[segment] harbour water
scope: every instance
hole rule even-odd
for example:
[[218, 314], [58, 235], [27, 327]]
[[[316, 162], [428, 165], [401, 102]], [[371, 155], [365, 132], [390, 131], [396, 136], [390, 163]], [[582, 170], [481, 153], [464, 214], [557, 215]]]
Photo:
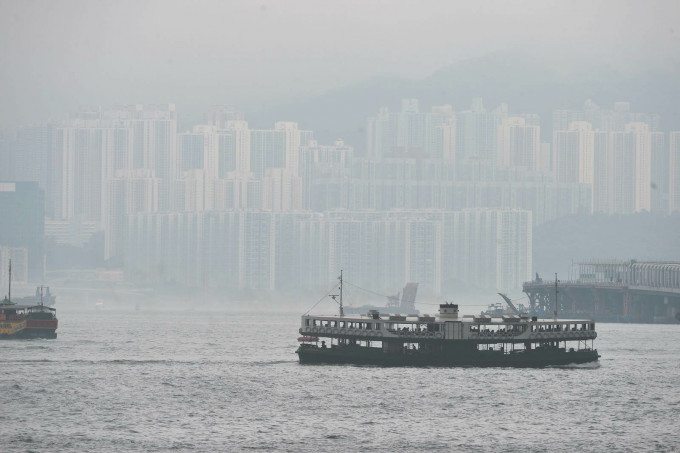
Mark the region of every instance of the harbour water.
[[0, 341], [0, 450], [4, 452], [46, 451], [53, 452], [90, 451], [404, 451], [676, 451], [680, 446], [677, 423], [680, 418], [680, 325], [645, 325], [599, 324], [596, 345], [602, 356], [599, 364], [548, 369], [464, 368], [432, 369], [337, 366], [300, 366], [295, 355], [299, 313], [272, 314], [181, 311], [61, 310], [58, 340]]

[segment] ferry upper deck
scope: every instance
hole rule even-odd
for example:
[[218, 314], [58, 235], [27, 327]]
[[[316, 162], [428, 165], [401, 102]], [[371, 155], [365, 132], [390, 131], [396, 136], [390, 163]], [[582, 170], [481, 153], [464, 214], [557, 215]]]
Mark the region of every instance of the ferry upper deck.
[[538, 319], [527, 315], [493, 318], [482, 315], [458, 317], [457, 307], [447, 304], [438, 316], [408, 316], [381, 314], [375, 311], [370, 312], [366, 315], [338, 316], [302, 315], [300, 333], [304, 335], [343, 338], [357, 338], [369, 340], [403, 339], [407, 341], [452, 340], [470, 340], [478, 342], [509, 342], [583, 340], [591, 340], [596, 338], [595, 324], [592, 320], [582, 319]]

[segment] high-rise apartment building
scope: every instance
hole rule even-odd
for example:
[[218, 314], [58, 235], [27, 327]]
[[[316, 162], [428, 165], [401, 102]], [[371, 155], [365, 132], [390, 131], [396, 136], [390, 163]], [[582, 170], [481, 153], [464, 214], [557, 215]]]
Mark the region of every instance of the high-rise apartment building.
[[532, 170], [539, 170], [542, 166], [540, 160], [541, 156], [540, 147], [540, 127], [535, 125], [528, 125], [525, 119], [520, 117], [509, 117], [502, 120], [497, 133], [497, 165], [508, 168], [515, 167], [521, 167]]
[[218, 130], [219, 177], [224, 177], [225, 173], [234, 172], [242, 176], [251, 174], [251, 137], [247, 122], [240, 120], [226, 121], [224, 129]]
[[218, 178], [219, 166], [218, 136], [215, 127], [204, 125], [198, 125], [193, 128], [192, 132], [181, 133], [178, 138], [180, 167], [182, 172], [193, 170], [202, 170], [214, 178]]
[[485, 288], [494, 288], [498, 290], [516, 289], [531, 278], [532, 266], [532, 216], [530, 211], [503, 209], [470, 209], [445, 214], [444, 262], [449, 274], [464, 284]]
[[391, 112], [385, 107], [381, 108], [377, 116], [368, 119], [367, 149], [369, 159], [380, 161], [384, 159], [412, 159], [435, 158], [442, 159], [451, 162], [455, 159], [456, 121], [451, 106], [434, 106], [429, 114], [420, 112], [418, 100], [414, 99], [403, 99], [400, 112]]
[[650, 210], [651, 195], [650, 191], [651, 179], [651, 137], [647, 123], [629, 123], [626, 127], [624, 132], [612, 132], [610, 141], [612, 161], [609, 168], [613, 171], [610, 175], [613, 186], [612, 197], [610, 201], [611, 213], [629, 213]]
[[654, 113], [647, 113], [633, 112], [629, 102], [616, 102], [611, 110], [605, 110], [591, 100], [587, 99], [582, 110], [557, 109], [553, 111], [553, 131], [567, 130], [569, 125], [575, 121], [585, 121], [591, 124], [594, 131], [625, 131], [628, 123], [640, 122], [648, 124], [650, 132], [655, 132], [660, 130], [660, 118], [658, 114]]
[[495, 165], [497, 154], [497, 137], [498, 129], [502, 122], [508, 115], [508, 105], [502, 104], [490, 112], [485, 109], [481, 98], [474, 98], [470, 110], [456, 113], [456, 146], [457, 162], [461, 164], [468, 164], [473, 165], [478, 164]]
[[606, 213], [610, 212], [610, 199], [612, 198], [613, 186], [613, 178], [611, 178], [613, 162], [610, 147], [610, 133], [606, 131], [593, 131], [593, 172], [592, 207], [593, 211]]
[[177, 144], [177, 112], [174, 104], [164, 104], [160, 105], [138, 105], [120, 106], [110, 110], [102, 112], [102, 119], [113, 122], [118, 126], [132, 129], [133, 136], [132, 159], [132, 168], [152, 170], [161, 183], [159, 197], [160, 209], [166, 210], [170, 208], [171, 184], [179, 177], [181, 172]]
[[650, 147], [651, 155], [650, 188], [651, 193], [650, 198], [650, 208], [652, 212], [667, 213], [669, 208], [669, 147], [665, 139], [665, 134], [662, 132], [650, 132], [651, 149]]
[[586, 122], [572, 122], [567, 130], [553, 131], [553, 147], [555, 159], [555, 173], [557, 182], [576, 183], [588, 184], [592, 186], [594, 179], [594, 133], [590, 124]]
[[316, 141], [312, 141], [305, 146], [301, 148], [300, 159], [300, 175], [303, 181], [303, 208], [318, 211], [323, 211], [348, 207], [352, 188], [351, 173], [354, 151], [352, 147], [347, 145], [341, 140], [336, 140], [334, 144], [329, 146], [319, 145]]
[[283, 212], [302, 209], [302, 180], [296, 173], [286, 168], [270, 168], [265, 170], [261, 185], [262, 191], [262, 199], [261, 208], [266, 211], [270, 211]]
[[211, 110], [204, 115], [205, 123], [218, 129], [225, 129], [230, 122], [237, 121], [244, 121], [244, 113], [237, 110], [235, 106], [231, 105], [215, 105]]
[[129, 169], [131, 161], [132, 137], [130, 128], [106, 126], [99, 120], [74, 120], [68, 125], [55, 128], [53, 147], [54, 151], [52, 185], [51, 189], [56, 193], [50, 211], [55, 220], [69, 220], [77, 216], [86, 221], [101, 222], [107, 198], [107, 181], [115, 175], [116, 171]]
[[134, 213], [148, 213], [157, 212], [159, 208], [159, 194], [160, 180], [154, 176], [153, 170], [139, 169], [135, 170], [119, 170], [114, 177], [108, 181], [108, 198], [104, 220], [105, 245], [104, 254], [105, 259], [119, 257], [123, 253], [126, 240], [127, 222], [127, 215]]
[[680, 132], [671, 132], [669, 136], [670, 147], [669, 150], [669, 213], [680, 212]]

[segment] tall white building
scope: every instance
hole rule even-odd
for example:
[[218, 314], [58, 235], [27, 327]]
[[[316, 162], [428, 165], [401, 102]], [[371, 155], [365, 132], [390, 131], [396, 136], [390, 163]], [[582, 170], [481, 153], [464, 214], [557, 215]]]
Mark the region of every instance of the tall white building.
[[286, 168], [270, 168], [265, 170], [261, 185], [262, 189], [262, 199], [261, 208], [266, 211], [284, 211], [298, 210], [302, 209], [302, 180], [296, 173]]
[[176, 181], [174, 188], [174, 201], [173, 210], [179, 212], [195, 212], [210, 211], [214, 209], [215, 192], [214, 187], [217, 180], [210, 171], [203, 169], [194, 169], [185, 171], [181, 179]]
[[680, 211], [680, 132], [671, 132], [669, 142], [670, 142], [669, 155], [669, 212], [671, 213]]
[[650, 203], [652, 212], [667, 213], [669, 208], [669, 167], [670, 163], [669, 156], [669, 152], [670, 148], [665, 139], [665, 134], [662, 132], [650, 132], [651, 142], [651, 169], [650, 173], [651, 199]]
[[368, 157], [373, 160], [415, 158], [434, 158], [443, 159], [449, 162], [454, 162], [456, 154], [456, 120], [451, 106], [434, 106], [429, 113], [420, 112], [418, 100], [414, 99], [403, 99], [400, 112], [391, 112], [385, 107], [381, 108], [377, 116], [368, 119], [367, 126], [367, 143]]
[[319, 145], [316, 141], [312, 141], [306, 146], [301, 148], [300, 167], [300, 175], [303, 181], [303, 208], [318, 211], [323, 211], [332, 209], [345, 208], [349, 207], [349, 199], [352, 188], [351, 173], [354, 151], [352, 147], [345, 144], [343, 140], [336, 140], [333, 145]]
[[237, 110], [235, 106], [231, 105], [216, 105], [204, 115], [206, 124], [221, 129], [227, 128], [227, 124], [234, 121], [244, 121], [244, 116], [243, 112]]
[[54, 205], [47, 210], [53, 213], [54, 220], [69, 220], [77, 216], [85, 221], [102, 222], [102, 213], [106, 210], [108, 182], [119, 170], [130, 169], [133, 137], [130, 128], [107, 126], [102, 124], [101, 120], [73, 120], [70, 125], [55, 128], [53, 147], [54, 152], [52, 186], [55, 195], [52, 199]]
[[136, 170], [121, 170], [117, 172], [115, 178], [108, 180], [108, 200], [104, 219], [105, 245], [105, 259], [120, 256], [124, 251], [127, 227], [127, 215], [134, 213], [150, 213], [157, 212], [159, 208], [159, 194], [160, 180], [154, 176], [153, 170], [138, 169]]
[[512, 117], [503, 119], [497, 133], [497, 141], [498, 165], [508, 168], [515, 167], [521, 167], [532, 170], [540, 170], [541, 166], [540, 157], [541, 157], [540, 146], [540, 127], [535, 125], [527, 125], [525, 119], [520, 117]]
[[174, 104], [164, 104], [160, 105], [135, 105], [121, 106], [102, 112], [102, 120], [111, 121], [121, 127], [131, 128], [133, 133], [132, 168], [152, 170], [161, 183], [159, 197], [160, 209], [168, 210], [171, 203], [170, 197], [172, 184], [181, 174], [177, 143], [177, 112]]
[[522, 283], [531, 279], [532, 271], [532, 213], [528, 211], [505, 209], [470, 209], [446, 214], [445, 230], [446, 234], [444, 249], [447, 255], [444, 259], [449, 273], [461, 282], [483, 288], [494, 288], [498, 290], [520, 289]]
[[458, 157], [457, 162], [474, 166], [478, 164], [490, 165], [496, 163], [498, 145], [497, 140], [498, 129], [502, 122], [508, 115], [508, 107], [505, 103], [490, 112], [485, 109], [481, 98], [474, 98], [470, 109], [456, 114], [456, 153]]
[[226, 122], [223, 130], [218, 131], [219, 136], [218, 141], [219, 162], [220, 169], [219, 176], [222, 177], [228, 172], [234, 172], [241, 175], [251, 175], [251, 139], [249, 127], [247, 122], [242, 120], [235, 120]]
[[203, 170], [206, 174], [216, 178], [218, 177], [219, 167], [218, 137], [216, 129], [212, 126], [202, 125], [198, 125], [193, 128], [192, 132], [186, 132], [179, 135], [178, 141], [179, 145], [180, 167], [182, 172], [193, 170]]
[[651, 137], [648, 125], [644, 123], [630, 123], [626, 127], [624, 132], [611, 132], [610, 144], [611, 148], [609, 168], [610, 172], [609, 176], [612, 186], [612, 191], [609, 203], [609, 213], [631, 213], [645, 210], [649, 212], [651, 205], [651, 195], [650, 191], [651, 177]]
[[610, 201], [613, 192], [612, 165], [612, 155], [610, 143], [610, 133], [606, 131], [593, 131], [593, 174], [592, 207], [593, 211], [608, 213], [610, 212]]
[[559, 182], [588, 184], [592, 186], [594, 179], [594, 133], [590, 124], [582, 121], [580, 122], [572, 122], [569, 126], [568, 130], [560, 131], [554, 131], [553, 136], [553, 147], [555, 159], [555, 172], [557, 181]]
[[289, 171], [292, 175], [297, 176], [299, 169], [301, 138], [300, 132], [298, 128], [298, 124], [294, 122], [279, 121], [275, 123], [274, 130], [284, 132], [285, 140], [285, 169]]

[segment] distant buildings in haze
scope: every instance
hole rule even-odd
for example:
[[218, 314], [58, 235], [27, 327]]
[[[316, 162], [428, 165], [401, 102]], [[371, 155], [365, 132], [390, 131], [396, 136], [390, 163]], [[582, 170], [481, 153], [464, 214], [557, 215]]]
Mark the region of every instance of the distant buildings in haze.
[[[417, 99], [403, 99], [398, 111], [383, 107], [367, 120], [365, 152], [359, 153], [341, 139], [323, 145], [293, 121], [277, 121], [271, 129], [252, 129], [241, 112], [229, 106], [217, 106], [205, 115], [205, 123], [179, 133], [175, 105], [121, 106], [108, 110], [85, 106], [65, 120], [19, 128], [14, 136], [0, 139], [0, 176], [8, 181], [31, 180], [37, 191], [33, 210], [45, 219], [44, 232], [58, 243], [81, 245], [97, 230], [104, 231], [104, 257], [124, 264], [129, 276], [149, 283], [174, 278], [187, 285], [201, 285], [204, 280], [227, 287], [274, 289], [290, 283], [305, 288], [333, 278], [339, 267], [361, 269], [359, 278], [371, 279], [386, 288], [414, 279], [433, 291], [444, 291], [452, 281], [499, 289], [516, 288], [531, 275], [532, 226], [575, 213], [621, 214], [645, 211], [672, 213], [680, 210], [680, 132], [660, 132], [657, 114], [633, 112], [629, 103], [618, 102], [609, 111], [588, 100], [579, 110], [557, 109], [552, 114], [552, 142], [541, 142], [541, 117], [532, 113], [511, 113], [506, 103], [487, 110], [480, 98], [473, 99], [469, 109], [458, 111], [448, 104], [422, 109]], [[35, 278], [42, 265], [40, 246], [28, 247], [28, 278]], [[8, 239], [3, 242], [0, 234], [0, 247], [16, 247]]]

